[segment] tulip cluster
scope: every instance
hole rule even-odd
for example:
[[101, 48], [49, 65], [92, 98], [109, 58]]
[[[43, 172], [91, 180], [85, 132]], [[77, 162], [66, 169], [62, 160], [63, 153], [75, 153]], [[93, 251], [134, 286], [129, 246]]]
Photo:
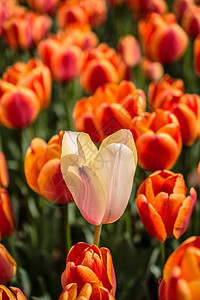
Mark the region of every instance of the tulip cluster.
[[79, 73], [81, 65], [81, 58], [83, 51], [89, 48], [95, 47], [98, 42], [98, 40], [95, 34], [91, 32], [90, 28], [87, 26], [82, 28], [77, 27], [73, 27], [69, 28], [64, 32], [60, 32], [56, 35], [52, 36], [47, 39], [40, 42], [38, 46], [38, 52], [44, 64], [50, 68], [52, 75], [55, 80], [63, 82], [73, 80]]
[[46, 36], [49, 31], [51, 27], [51, 19], [46, 15], [38, 15], [32, 12], [30, 12], [24, 9], [19, 7], [13, 15], [9, 18], [4, 21], [2, 25], [2, 34], [10, 48], [15, 50], [18, 49], [28, 49], [35, 45], [42, 39]]
[[97, 246], [84, 243], [78, 243], [70, 249], [67, 257], [65, 270], [62, 275], [61, 280], [63, 291], [58, 300], [71, 299], [82, 299], [83, 296], [84, 299], [109, 300], [114, 300], [114, 298], [116, 287], [116, 282], [114, 270], [111, 253], [108, 249], [103, 247], [99, 249]]
[[47, 143], [43, 140], [39, 138], [34, 138], [26, 153], [24, 166], [26, 179], [28, 184], [37, 194], [54, 203], [65, 204], [73, 201], [73, 197], [66, 186], [61, 174], [60, 167], [60, 162], [63, 134], [62, 130], [58, 135], [53, 136]]
[[184, 93], [184, 86], [182, 80], [174, 79], [170, 78], [167, 74], [158, 82], [152, 82], [149, 86], [148, 99], [153, 109], [161, 108], [171, 111], [177, 118], [179, 122], [181, 130], [182, 139], [184, 144], [188, 145], [192, 145], [200, 136], [200, 96], [195, 94], [188, 94]]
[[127, 66], [120, 56], [116, 53], [114, 49], [110, 48], [107, 44], [103, 43], [96, 48], [85, 51], [84, 54], [80, 72], [80, 83], [83, 89], [88, 93], [94, 93], [96, 89], [100, 86], [104, 85], [106, 83], [118, 83], [125, 79], [129, 79], [129, 71]]
[[186, 197], [186, 186], [182, 174], [176, 174], [167, 170], [160, 171], [157, 171], [152, 174], [142, 183], [137, 192], [137, 197], [136, 202], [138, 211], [141, 219], [148, 233], [162, 243], [169, 237], [174, 237], [177, 239], [187, 230], [192, 212], [195, 204], [197, 195], [193, 187], [190, 190], [190, 196]]
[[60, 6], [57, 12], [57, 23], [59, 27], [64, 28], [65, 28], [72, 24], [85, 25], [89, 25], [92, 27], [98, 27], [105, 22], [107, 15], [107, 10], [105, 0], [78, 0], [76, 1], [64, 1]]
[[189, 238], [180, 245], [171, 255], [168, 259], [164, 267], [163, 272], [163, 278], [161, 282], [159, 290], [159, 294], [160, 300], [181, 300], [186, 299], [195, 300], [200, 299], [200, 237], [194, 236]]
[[46, 108], [49, 104], [51, 96], [51, 76], [50, 72], [48, 68], [42, 64], [42, 62], [33, 58], [26, 64], [22, 62], [18, 62], [11, 67], [7, 69], [3, 76], [2, 80], [0, 80], [0, 116], [1, 124], [9, 128], [21, 128], [25, 127], [31, 123], [35, 120], [39, 111]]
[[142, 90], [136, 89], [133, 83], [128, 81], [122, 81], [119, 85], [115, 84], [106, 84], [103, 86], [98, 88], [94, 94], [88, 98], [84, 98], [77, 102], [74, 108], [73, 115], [75, 126], [78, 131], [82, 131], [88, 133], [94, 142], [100, 142], [107, 136], [115, 132], [120, 129], [124, 128], [129, 129], [132, 120], [135, 116], [139, 115], [145, 111], [146, 106], [146, 102], [145, 95]]
[[179, 26], [177, 22], [174, 14], [170, 13], [162, 15], [162, 16], [156, 13], [151, 13], [145, 18], [140, 20], [138, 24], [138, 29], [141, 42], [144, 52], [148, 59], [159, 62], [165, 65], [173, 62], [178, 60], [184, 53], [186, 49], [188, 41], [187, 35], [183, 29]]

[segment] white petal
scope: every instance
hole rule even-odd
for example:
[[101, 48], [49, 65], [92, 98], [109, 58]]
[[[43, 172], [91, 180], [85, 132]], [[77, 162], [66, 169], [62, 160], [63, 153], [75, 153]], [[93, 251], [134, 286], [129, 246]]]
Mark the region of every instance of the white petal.
[[116, 221], [123, 213], [128, 203], [132, 188], [134, 174], [135, 172], [136, 166], [133, 153], [130, 148], [125, 145], [121, 144], [112, 144], [105, 147], [103, 147], [96, 157], [93, 167], [94, 172], [96, 173], [104, 189], [106, 197], [106, 209], [104, 217], [102, 223], [108, 223]]
[[73, 196], [75, 202], [84, 218], [90, 223], [96, 225], [100, 225], [105, 212], [105, 208], [106, 204], [104, 191], [98, 178], [95, 173], [86, 166], [80, 167], [69, 167], [68, 172], [62, 175], [69, 189]]
[[66, 131], [63, 136], [62, 145], [62, 149], [61, 158], [67, 155], [72, 154], [78, 154], [77, 137], [77, 136], [81, 133], [77, 132]]
[[129, 132], [131, 131], [126, 129], [122, 129], [118, 131], [105, 138], [102, 143], [99, 149], [99, 151], [103, 150], [101, 149], [111, 144], [116, 143], [121, 143], [125, 145], [133, 152], [135, 164], [137, 164], [137, 152], [133, 137], [131, 132]]

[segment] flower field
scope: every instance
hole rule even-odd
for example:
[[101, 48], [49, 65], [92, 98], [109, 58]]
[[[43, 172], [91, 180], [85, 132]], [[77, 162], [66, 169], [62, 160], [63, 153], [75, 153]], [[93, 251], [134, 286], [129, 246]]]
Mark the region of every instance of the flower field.
[[200, 300], [200, 45], [200, 1], [194, 0], [0, 0], [0, 300], [14, 299], [21, 300], [90, 300]]

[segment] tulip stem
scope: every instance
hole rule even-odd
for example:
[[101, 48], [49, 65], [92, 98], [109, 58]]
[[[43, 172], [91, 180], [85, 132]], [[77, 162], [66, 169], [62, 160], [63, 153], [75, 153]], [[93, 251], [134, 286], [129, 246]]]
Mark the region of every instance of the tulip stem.
[[62, 94], [61, 96], [63, 100], [64, 103], [65, 113], [66, 118], [67, 130], [71, 130], [70, 117], [71, 116], [69, 116], [71, 112], [68, 110], [70, 110], [69, 103], [70, 99], [70, 95], [67, 94], [68, 87], [66, 86], [69, 84], [63, 83], [61, 85], [61, 94]]
[[67, 203], [66, 205], [63, 209], [64, 225], [64, 229], [65, 243], [66, 251], [68, 252], [71, 247], [71, 233], [69, 221], [69, 206]]
[[161, 262], [162, 268], [163, 268], [165, 264], [167, 259], [168, 259], [170, 252], [170, 246], [169, 239], [166, 239], [165, 242], [160, 244], [161, 252]]
[[94, 239], [94, 243], [97, 247], [99, 245], [100, 237], [101, 232], [102, 224], [95, 226], [95, 232]]

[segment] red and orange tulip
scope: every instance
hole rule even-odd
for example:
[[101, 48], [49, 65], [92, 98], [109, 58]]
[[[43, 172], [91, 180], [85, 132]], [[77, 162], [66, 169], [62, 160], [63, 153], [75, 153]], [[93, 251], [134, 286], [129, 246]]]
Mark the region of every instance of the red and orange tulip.
[[184, 53], [186, 49], [188, 43], [188, 39], [187, 35], [183, 29], [177, 24], [176, 19], [174, 13], [166, 14], [162, 16], [156, 13], [150, 13], [146, 18], [139, 21], [138, 26], [139, 34], [144, 52], [145, 54], [150, 60], [157, 61], [165, 65], [166, 65], [178, 60]]
[[130, 129], [133, 135], [138, 153], [138, 164], [143, 168], [152, 171], [163, 169], [168, 169], [172, 168], [176, 161], [181, 151], [182, 145], [182, 141], [180, 127], [179, 123], [175, 115], [169, 111], [165, 111], [160, 109], [152, 113], [145, 113], [142, 115], [134, 118]]
[[122, 58], [126, 64], [130, 67], [134, 67], [139, 64], [140, 59], [141, 57], [141, 53], [139, 45], [137, 40], [134, 36], [130, 35], [127, 35], [119, 40], [117, 47], [118, 52], [122, 57]]
[[61, 0], [47, 0], [49, 1], [43, 0], [27, 0], [28, 4], [30, 8], [38, 13], [42, 14], [43, 13], [52, 14], [55, 10], [60, 1]]
[[197, 172], [198, 172], [199, 180], [199, 190], [200, 188], [200, 160], [199, 162]]
[[[16, 262], [8, 252], [4, 246], [0, 243], [0, 284], [6, 284], [15, 276], [16, 270]], [[3, 297], [1, 298], [2, 294], [1, 285], [0, 286], [0, 299], [6, 299]]]
[[181, 22], [182, 26], [187, 33], [190, 37], [195, 38], [200, 32], [200, 7], [196, 5], [189, 5], [187, 9], [185, 11], [182, 17]]
[[27, 151], [25, 158], [25, 174], [28, 185], [38, 194], [50, 201], [56, 203], [65, 204], [74, 200], [66, 185], [62, 177], [60, 169], [60, 161], [63, 132], [59, 132], [61, 134], [53, 136], [47, 144], [43, 139], [37, 138], [33, 139], [30, 146]]
[[101, 283], [97, 282], [89, 282], [91, 283], [87, 283], [80, 289], [82, 290], [78, 291], [78, 287], [77, 283], [71, 283], [65, 286], [65, 287], [58, 300], [67, 300], [65, 299], [72, 300], [76, 299], [89, 300], [93, 300], [91, 299], [100, 300], [113, 300], [115, 299], [106, 288], [102, 287]]
[[187, 230], [192, 212], [196, 201], [196, 193], [193, 187], [190, 190], [190, 195], [186, 197], [186, 186], [182, 174], [176, 174], [167, 170], [160, 170], [162, 171], [157, 171], [152, 174], [142, 183], [137, 192], [137, 196], [136, 203], [139, 215], [148, 233], [162, 243], [169, 237], [174, 237], [177, 239]]
[[175, 0], [173, 4], [173, 10], [178, 19], [182, 19], [183, 16], [185, 12], [190, 6], [195, 4], [194, 1], [195, 0]]
[[103, 87], [99, 87], [94, 94], [94, 95], [88, 98], [84, 98], [77, 102], [74, 108], [73, 115], [75, 126], [78, 131], [82, 131], [88, 133], [94, 142], [101, 142], [103, 138], [115, 132], [120, 129], [124, 128], [128, 129], [130, 127], [132, 118], [144, 112], [146, 107], [146, 102], [145, 95], [142, 90], [136, 89], [133, 83], [128, 81], [122, 81], [119, 85], [115, 84], [106, 83]]
[[160, 300], [196, 300], [200, 299], [200, 237], [193, 236], [184, 241], [170, 256], [167, 261], [164, 267], [163, 272], [163, 278], [159, 290], [159, 294]]
[[[99, 248], [95, 245], [90, 245], [86, 243], [80, 242], [73, 246], [70, 250], [67, 257], [66, 263], [66, 267], [62, 275], [61, 279], [62, 287], [65, 288], [66, 286], [66, 295], [69, 290], [73, 289], [73, 294], [80, 293], [89, 289], [90, 294], [92, 294], [91, 298], [85, 298], [88, 299], [100, 299], [102, 298], [94, 298], [94, 295], [108, 294], [106, 297], [101, 299], [114, 299], [112, 297], [108, 297], [110, 292], [113, 297], [115, 294], [116, 286], [116, 282], [112, 258], [110, 251], [106, 248]], [[68, 285], [72, 283], [72, 286]]]
[[6, 161], [4, 153], [1, 150], [0, 152], [0, 187], [3, 186], [3, 187], [7, 187], [9, 183], [9, 177]]
[[148, 58], [143, 58], [141, 62], [141, 69], [143, 74], [146, 79], [151, 81], [152, 80], [159, 80], [162, 76], [164, 72], [164, 69], [162, 65], [158, 62], [153, 62], [147, 59]]
[[10, 287], [10, 291], [6, 286], [3, 285], [0, 285], [0, 300], [27, 300], [27, 299], [19, 288], [14, 287]]
[[4, 189], [0, 187], [0, 240], [9, 235], [13, 232], [14, 228], [14, 218], [11, 204], [9, 196], [7, 191]]
[[200, 33], [196, 38], [194, 42], [194, 66], [195, 70], [199, 77], [200, 75]]
[[155, 12], [160, 14], [164, 14], [167, 10], [167, 4], [162, 0], [126, 0], [131, 9], [133, 9], [133, 10], [139, 17], [144, 15], [149, 12]]

